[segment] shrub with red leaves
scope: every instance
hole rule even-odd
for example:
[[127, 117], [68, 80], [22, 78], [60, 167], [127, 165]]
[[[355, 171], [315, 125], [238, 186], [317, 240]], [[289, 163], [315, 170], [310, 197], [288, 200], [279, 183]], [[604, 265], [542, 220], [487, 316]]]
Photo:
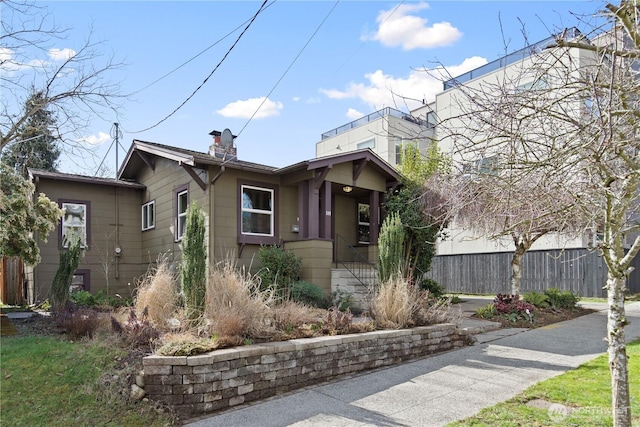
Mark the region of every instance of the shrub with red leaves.
[[519, 295], [501, 294], [497, 294], [493, 303], [496, 312], [502, 314], [514, 314], [525, 317], [530, 317], [534, 312], [535, 308], [533, 305], [521, 300]]

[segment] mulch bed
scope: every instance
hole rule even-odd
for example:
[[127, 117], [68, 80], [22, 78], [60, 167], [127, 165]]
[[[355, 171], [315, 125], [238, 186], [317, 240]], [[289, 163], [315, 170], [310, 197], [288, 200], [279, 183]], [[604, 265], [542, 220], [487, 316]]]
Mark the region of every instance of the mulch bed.
[[[505, 316], [495, 316], [488, 318], [482, 318], [482, 320], [487, 320], [501, 323], [503, 328], [537, 328], [572, 319], [595, 312], [595, 310], [578, 307], [571, 309], [559, 309], [549, 308], [541, 309], [539, 308], [535, 310], [533, 322], [527, 320], [521, 319], [515, 322], [512, 321]], [[481, 319], [475, 315], [472, 317]]]

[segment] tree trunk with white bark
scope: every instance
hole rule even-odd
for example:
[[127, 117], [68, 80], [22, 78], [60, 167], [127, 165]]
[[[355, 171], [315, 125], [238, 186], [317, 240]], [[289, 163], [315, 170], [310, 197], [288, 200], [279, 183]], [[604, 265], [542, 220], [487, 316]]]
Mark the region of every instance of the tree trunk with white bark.
[[631, 414], [628, 375], [628, 363], [626, 351], [625, 327], [628, 323], [625, 315], [624, 294], [626, 277], [616, 277], [610, 272], [607, 279], [608, 301], [608, 317], [607, 328], [608, 358], [611, 377], [612, 395], [613, 423], [614, 427], [631, 427]]

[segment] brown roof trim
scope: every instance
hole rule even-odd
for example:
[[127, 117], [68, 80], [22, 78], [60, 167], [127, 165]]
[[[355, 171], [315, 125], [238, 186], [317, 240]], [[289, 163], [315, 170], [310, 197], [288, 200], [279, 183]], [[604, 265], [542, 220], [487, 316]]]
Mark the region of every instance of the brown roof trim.
[[269, 175], [281, 175], [300, 170], [313, 170], [348, 162], [365, 161], [393, 180], [399, 180], [400, 174], [390, 165], [368, 148], [345, 153], [332, 155], [300, 162], [282, 168], [278, 168], [250, 162], [240, 161], [236, 159], [224, 160], [205, 153], [190, 150], [146, 141], [134, 140], [132, 145], [127, 154], [118, 175], [121, 178], [125, 173], [126, 168], [136, 150], [173, 160], [179, 163], [194, 167], [201, 165], [212, 165], [223, 166], [236, 169], [256, 172]]
[[231, 159], [223, 160], [205, 153], [190, 150], [146, 141], [134, 140], [124, 161], [118, 174], [119, 177], [123, 176], [127, 165], [136, 150], [144, 152], [161, 157], [176, 161], [179, 163], [194, 167], [201, 165], [213, 165], [224, 166], [235, 169], [253, 171], [265, 174], [274, 174], [277, 168], [250, 162], [240, 161], [236, 159]]
[[298, 163], [277, 170], [278, 174], [301, 170], [313, 170], [326, 167], [331, 167], [334, 165], [348, 162], [369, 161], [382, 172], [398, 181], [401, 175], [390, 165], [368, 148], [340, 154], [337, 154], [321, 157]]
[[42, 179], [40, 178], [55, 180], [94, 184], [100, 185], [120, 187], [146, 190], [146, 186], [135, 182], [117, 180], [113, 178], [104, 178], [58, 172], [53, 172], [34, 169], [29, 169], [29, 173], [32, 179]]

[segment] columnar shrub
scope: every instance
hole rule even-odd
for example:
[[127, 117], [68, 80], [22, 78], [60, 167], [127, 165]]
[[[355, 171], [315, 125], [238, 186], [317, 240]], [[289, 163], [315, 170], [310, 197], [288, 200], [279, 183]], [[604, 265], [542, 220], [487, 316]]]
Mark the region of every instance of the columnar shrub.
[[380, 233], [378, 243], [379, 252], [378, 267], [378, 279], [380, 283], [384, 283], [390, 280], [393, 276], [398, 275], [402, 276], [404, 271], [403, 265], [405, 262], [405, 247], [404, 245], [406, 236], [405, 231], [398, 212], [393, 212], [384, 219]]
[[52, 283], [50, 295], [50, 302], [52, 307], [52, 311], [57, 312], [64, 310], [69, 300], [69, 290], [73, 275], [77, 269], [81, 258], [84, 254], [81, 246], [80, 239], [68, 242], [68, 248], [60, 250], [59, 265]]
[[187, 210], [186, 229], [181, 245], [182, 249], [182, 257], [180, 267], [180, 276], [187, 314], [188, 318], [193, 320], [202, 315], [204, 308], [206, 289], [206, 249], [204, 240], [205, 236], [205, 219], [204, 214], [194, 201]]

